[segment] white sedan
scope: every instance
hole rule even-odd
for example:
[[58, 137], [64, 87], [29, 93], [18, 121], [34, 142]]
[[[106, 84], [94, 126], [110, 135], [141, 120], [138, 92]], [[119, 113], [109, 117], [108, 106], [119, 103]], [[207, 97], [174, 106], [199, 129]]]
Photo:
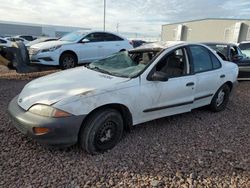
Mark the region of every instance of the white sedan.
[[86, 31], [77, 31], [67, 35], [63, 37], [57, 41], [53, 41], [45, 42], [34, 45], [31, 46], [29, 50], [30, 58], [32, 64], [38, 64], [58, 66], [58, 65], [63, 69], [67, 69], [75, 67], [77, 64], [88, 63], [100, 59], [117, 52], [122, 51], [128, 50], [133, 48], [129, 41], [122, 37], [112, 33], [106, 32], [94, 32], [86, 33]]
[[12, 46], [12, 42], [4, 38], [1, 38], [0, 36], [0, 46], [3, 47], [11, 47]]
[[218, 112], [224, 110], [229, 100], [229, 96], [237, 80], [238, 68], [236, 64], [224, 61], [215, 53], [205, 46], [200, 44], [178, 43], [166, 43], [164, 44], [151, 44], [129, 51], [116, 53], [104, 59], [96, 61], [85, 67], [81, 67], [49, 75], [32, 81], [25, 86], [21, 93], [10, 102], [8, 110], [17, 129], [42, 143], [53, 145], [71, 145], [79, 142], [84, 150], [92, 154], [103, 152], [114, 147], [121, 138], [124, 131], [132, 126], [155, 119], [191, 111], [196, 108], [208, 105], [212, 111]]

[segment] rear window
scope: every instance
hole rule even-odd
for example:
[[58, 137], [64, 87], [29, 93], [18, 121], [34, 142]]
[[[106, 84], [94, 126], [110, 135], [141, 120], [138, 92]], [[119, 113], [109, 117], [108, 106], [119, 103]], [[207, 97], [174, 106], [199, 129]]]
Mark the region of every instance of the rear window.
[[239, 45], [239, 48], [242, 50], [250, 50], [250, 43], [243, 43]]

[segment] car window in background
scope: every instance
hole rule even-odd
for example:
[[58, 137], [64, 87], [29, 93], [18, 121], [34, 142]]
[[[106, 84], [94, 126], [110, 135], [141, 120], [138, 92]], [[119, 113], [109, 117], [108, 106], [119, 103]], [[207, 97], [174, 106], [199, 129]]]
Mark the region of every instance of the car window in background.
[[33, 41], [35, 39], [31, 36], [19, 36], [29, 41]]
[[7, 41], [0, 39], [0, 43], [5, 43], [6, 45]]
[[205, 44], [208, 46], [212, 49], [216, 51], [216, 52], [220, 52], [222, 54], [226, 57], [227, 57], [227, 45], [221, 44]]
[[250, 50], [250, 43], [241, 43], [239, 46], [240, 49], [243, 50]]
[[90, 41], [88, 42], [103, 42], [104, 41], [104, 37], [103, 33], [92, 33], [88, 35], [84, 38], [88, 40]]
[[73, 32], [66, 35], [59, 40], [61, 41], [76, 42], [80, 40], [81, 40], [81, 39], [86, 33], [78, 31], [74, 32]]
[[209, 52], [206, 48], [199, 46], [191, 46], [190, 49], [192, 56], [194, 67], [194, 72], [197, 73], [212, 70], [212, 64]]
[[106, 34], [103, 34], [105, 42], [106, 41], [122, 41], [123, 39], [115, 35], [109, 33], [104, 33]]

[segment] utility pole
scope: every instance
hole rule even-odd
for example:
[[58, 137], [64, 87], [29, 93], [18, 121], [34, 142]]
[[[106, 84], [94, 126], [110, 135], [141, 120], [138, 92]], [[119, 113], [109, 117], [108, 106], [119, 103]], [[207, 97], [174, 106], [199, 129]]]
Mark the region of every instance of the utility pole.
[[106, 0], [104, 0], [104, 32], [106, 29], [106, 25], [105, 27], [106, 21]]

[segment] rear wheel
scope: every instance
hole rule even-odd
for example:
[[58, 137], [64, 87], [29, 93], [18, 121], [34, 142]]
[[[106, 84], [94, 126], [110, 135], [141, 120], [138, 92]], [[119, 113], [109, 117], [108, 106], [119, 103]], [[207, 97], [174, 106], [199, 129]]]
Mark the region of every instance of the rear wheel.
[[123, 132], [123, 120], [121, 114], [117, 111], [113, 109], [108, 109], [104, 110], [100, 110], [90, 116], [80, 131], [79, 140], [81, 147], [89, 153], [92, 154], [102, 153], [108, 150], [113, 148], [120, 140], [122, 136]]
[[226, 85], [224, 85], [217, 91], [212, 100], [210, 105], [210, 109], [215, 112], [217, 112], [221, 111], [225, 109], [229, 100], [230, 90], [229, 86], [225, 84]]
[[77, 65], [77, 61], [76, 57], [72, 54], [68, 53], [64, 54], [60, 57], [60, 68], [63, 70], [73, 68]]

